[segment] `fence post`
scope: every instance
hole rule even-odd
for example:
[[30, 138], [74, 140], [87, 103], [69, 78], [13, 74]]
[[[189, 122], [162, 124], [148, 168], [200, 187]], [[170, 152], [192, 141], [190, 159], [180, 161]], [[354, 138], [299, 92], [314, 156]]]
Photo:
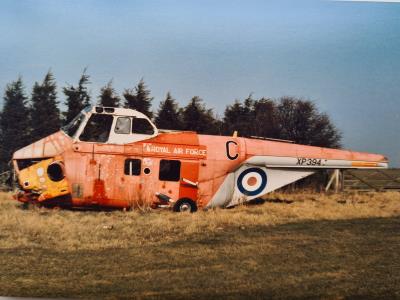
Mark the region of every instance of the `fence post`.
[[325, 192], [327, 192], [331, 187], [334, 182], [334, 189], [335, 193], [339, 192], [341, 183], [340, 177], [341, 173], [339, 169], [335, 169], [332, 174], [330, 178], [328, 183], [325, 188]]

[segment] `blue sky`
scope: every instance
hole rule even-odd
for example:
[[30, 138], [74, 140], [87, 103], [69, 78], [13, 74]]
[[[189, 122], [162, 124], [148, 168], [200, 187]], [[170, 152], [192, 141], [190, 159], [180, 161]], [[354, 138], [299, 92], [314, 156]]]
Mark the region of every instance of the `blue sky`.
[[76, 83], [84, 67], [88, 67], [93, 98], [97, 97], [99, 88], [112, 78], [117, 91], [133, 87], [142, 76], [152, 91], [155, 109], [169, 90], [182, 106], [194, 95], [200, 95], [221, 116], [226, 105], [232, 103], [235, 98], [244, 99], [250, 92], [256, 97], [297, 96], [313, 100], [321, 110], [327, 112], [344, 134], [344, 147], [356, 150], [382, 153], [389, 156], [394, 165], [400, 166], [400, 58], [400, 3], [386, 3], [313, 1], [169, 1], [50, 1], [37, 0], [25, 1], [1, 0], [0, 6], [0, 88], [3, 92], [7, 83], [22, 75], [29, 93], [34, 81], [40, 81], [49, 68], [53, 71], [60, 87], [68, 83]]

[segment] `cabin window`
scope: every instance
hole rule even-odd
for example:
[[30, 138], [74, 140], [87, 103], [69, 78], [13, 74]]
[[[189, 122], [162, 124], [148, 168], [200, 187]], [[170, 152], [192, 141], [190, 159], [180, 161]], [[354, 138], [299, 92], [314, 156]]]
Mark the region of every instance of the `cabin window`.
[[132, 133], [141, 134], [150, 135], [154, 134], [154, 129], [150, 122], [146, 119], [142, 118], [135, 118], [133, 119], [132, 128]]
[[160, 161], [159, 180], [166, 181], [179, 181], [180, 179], [180, 174], [181, 162], [177, 160], [162, 160]]
[[107, 141], [109, 137], [110, 132], [113, 120], [113, 115], [97, 114], [92, 114], [87, 123], [82, 133], [79, 138], [81, 141], [94, 142], [98, 142], [103, 143]]
[[125, 175], [131, 175], [136, 176], [140, 175], [141, 171], [141, 160], [139, 159], [127, 159], [125, 160], [124, 171]]
[[117, 120], [115, 128], [115, 133], [120, 134], [129, 134], [131, 129], [131, 121], [130, 117], [118, 117]]

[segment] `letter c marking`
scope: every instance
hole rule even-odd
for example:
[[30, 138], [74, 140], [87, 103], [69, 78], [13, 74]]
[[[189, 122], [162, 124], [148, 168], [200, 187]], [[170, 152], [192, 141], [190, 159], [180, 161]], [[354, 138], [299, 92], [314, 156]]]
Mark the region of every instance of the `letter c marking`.
[[237, 146], [237, 143], [234, 141], [229, 141], [227, 142], [226, 143], [226, 152], [227, 156], [230, 160], [234, 160], [238, 158], [239, 154], [237, 153], [233, 156], [230, 154], [229, 147], [230, 144], [233, 144]]

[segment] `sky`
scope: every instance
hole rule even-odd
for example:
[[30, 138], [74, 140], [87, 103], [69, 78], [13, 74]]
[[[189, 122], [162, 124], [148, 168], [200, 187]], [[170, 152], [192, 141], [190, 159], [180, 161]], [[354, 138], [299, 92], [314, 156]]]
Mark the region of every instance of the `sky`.
[[267, 97], [296, 96], [314, 101], [319, 109], [329, 115], [336, 126], [342, 131], [344, 148], [384, 154], [390, 158], [392, 166], [400, 166], [400, 3], [385, 3], [312, 0], [282, 1], [237, 1], [233, 0], [203, 1], [150, 0], [146, 1], [32, 0], [1, 0], [0, 5], [0, 89], [3, 94], [6, 84], [22, 76], [29, 95], [34, 81], [41, 81], [48, 70], [54, 72], [59, 88], [59, 102], [65, 101], [60, 89], [67, 84], [76, 84], [84, 68], [91, 77], [91, 95], [95, 100], [101, 87], [111, 79], [120, 95], [125, 88], [132, 88], [143, 77], [154, 97], [153, 108], [156, 109], [168, 90], [183, 107], [195, 94], [203, 98], [206, 104], [221, 116], [226, 106], [236, 99], [243, 99], [252, 93], [254, 98]]

